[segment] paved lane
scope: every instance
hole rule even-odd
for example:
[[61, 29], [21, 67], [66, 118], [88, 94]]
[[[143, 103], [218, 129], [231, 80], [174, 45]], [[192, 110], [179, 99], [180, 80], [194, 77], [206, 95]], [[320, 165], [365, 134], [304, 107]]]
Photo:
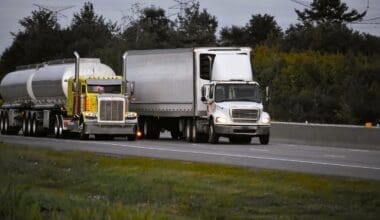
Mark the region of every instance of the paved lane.
[[201, 143], [197, 144], [170, 140], [167, 136], [158, 141], [142, 140], [133, 142], [129, 142], [124, 139], [119, 139], [112, 141], [99, 141], [91, 140], [85, 141], [65, 139], [43, 138], [16, 136], [8, 136], [0, 135], [0, 142], [52, 148], [56, 150], [76, 150], [96, 152], [102, 154], [139, 156], [190, 161], [218, 163], [261, 168], [273, 169], [331, 175], [354, 177], [380, 180], [380, 151], [376, 150], [370, 150], [342, 148], [284, 144], [273, 142], [266, 146], [258, 144], [256, 139], [249, 145], [233, 145], [222, 139], [220, 144], [214, 145]]

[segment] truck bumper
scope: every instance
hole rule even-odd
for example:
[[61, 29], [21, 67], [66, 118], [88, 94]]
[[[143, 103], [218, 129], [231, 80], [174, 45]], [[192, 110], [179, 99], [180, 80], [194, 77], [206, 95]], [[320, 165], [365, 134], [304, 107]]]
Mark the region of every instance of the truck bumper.
[[257, 136], [265, 135], [269, 134], [270, 130], [270, 125], [222, 125], [214, 124], [215, 131], [218, 135], [227, 136], [237, 135], [252, 136], [252, 137]]
[[86, 123], [85, 128], [85, 133], [88, 134], [100, 134], [111, 135], [120, 136], [135, 135], [137, 127], [137, 124], [133, 123], [134, 124], [126, 124], [114, 125], [116, 124], [109, 125], [94, 123]]

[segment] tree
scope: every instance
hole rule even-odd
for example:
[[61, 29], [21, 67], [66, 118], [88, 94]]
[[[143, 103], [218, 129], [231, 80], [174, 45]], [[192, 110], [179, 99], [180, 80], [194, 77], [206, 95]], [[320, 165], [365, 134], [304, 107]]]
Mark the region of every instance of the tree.
[[282, 38], [282, 33], [281, 29], [276, 22], [273, 16], [267, 14], [261, 15], [262, 14], [252, 15], [252, 16], [248, 23], [243, 27], [232, 26], [231, 28], [227, 27], [222, 28], [221, 33], [221, 45], [228, 46], [234, 45], [237, 46], [250, 46], [254, 47], [260, 44], [267, 42], [272, 44]]
[[178, 21], [177, 19], [178, 26], [178, 30], [177, 34], [179, 41], [182, 45], [186, 47], [203, 46], [211, 46], [216, 45], [216, 31], [218, 24], [217, 18], [208, 13], [207, 9], [199, 10], [200, 5], [199, 2], [197, 2], [186, 8], [183, 16], [178, 14]]
[[66, 43], [68, 44], [67, 55], [72, 56], [72, 52], [76, 50], [83, 56], [92, 56], [96, 54], [96, 51], [102, 48], [107, 48], [109, 43], [112, 42], [114, 35], [118, 30], [116, 23], [106, 22], [103, 16], [96, 15], [94, 11], [93, 4], [89, 2], [85, 2], [83, 7], [80, 11], [80, 13], [75, 13], [69, 31], [69, 35]]
[[256, 15], [252, 15], [252, 16], [249, 22], [246, 26], [246, 28], [248, 32], [251, 39], [251, 46], [255, 46], [267, 40], [273, 40], [271, 41], [278, 39], [282, 37], [282, 33], [281, 29], [278, 25], [273, 16], [266, 14], [262, 15], [258, 14]]
[[171, 40], [172, 42], [172, 36], [174, 33], [174, 23], [167, 18], [163, 9], [154, 7], [151, 7], [145, 8], [137, 12], [140, 14], [137, 19], [130, 21], [129, 27], [126, 29], [122, 35], [126, 42], [129, 49], [144, 49], [165, 48], [172, 47]]
[[245, 27], [241, 27], [233, 25], [230, 27], [224, 27], [221, 29], [220, 36], [220, 45], [227, 46], [249, 46], [250, 37], [248, 32]]
[[316, 22], [317, 24], [326, 23], [347, 23], [356, 21], [362, 19], [366, 15], [366, 11], [362, 13], [358, 13], [355, 9], [348, 12], [348, 6], [344, 3], [339, 0], [314, 0], [311, 4], [311, 9], [304, 9], [304, 11], [295, 10], [298, 16], [298, 19], [304, 23], [311, 23]]
[[0, 66], [1, 73], [4, 74], [13, 70], [16, 66], [21, 65], [37, 63], [60, 57], [62, 54], [62, 50], [63, 46], [61, 38], [61, 31], [60, 26], [57, 22], [57, 18], [52, 13], [45, 10], [40, 10], [36, 11], [32, 11], [32, 15], [24, 18], [19, 21], [23, 29], [16, 34], [12, 33], [14, 40], [11, 46], [5, 50], [1, 57]]

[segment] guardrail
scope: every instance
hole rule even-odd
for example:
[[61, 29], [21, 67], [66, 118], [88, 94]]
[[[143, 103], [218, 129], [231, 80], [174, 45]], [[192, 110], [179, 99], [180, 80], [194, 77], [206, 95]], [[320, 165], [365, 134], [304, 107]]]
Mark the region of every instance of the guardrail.
[[346, 125], [319, 124], [305, 123], [272, 122], [271, 131], [271, 139], [275, 141], [280, 141], [284, 143], [304, 144], [313, 145], [354, 148], [375, 149], [380, 150], [380, 127], [365, 128], [364, 126]]

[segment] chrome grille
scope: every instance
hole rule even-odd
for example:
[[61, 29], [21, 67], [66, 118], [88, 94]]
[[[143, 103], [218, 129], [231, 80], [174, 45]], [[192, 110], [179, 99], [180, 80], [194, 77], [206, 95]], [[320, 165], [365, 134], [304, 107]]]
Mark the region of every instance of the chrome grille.
[[259, 117], [259, 110], [255, 109], [232, 109], [232, 118], [234, 122], [243, 123], [254, 123], [258, 121]]
[[100, 100], [100, 104], [99, 113], [100, 117], [99, 118], [100, 121], [124, 121], [124, 109], [123, 111], [124, 102], [121, 100]]

